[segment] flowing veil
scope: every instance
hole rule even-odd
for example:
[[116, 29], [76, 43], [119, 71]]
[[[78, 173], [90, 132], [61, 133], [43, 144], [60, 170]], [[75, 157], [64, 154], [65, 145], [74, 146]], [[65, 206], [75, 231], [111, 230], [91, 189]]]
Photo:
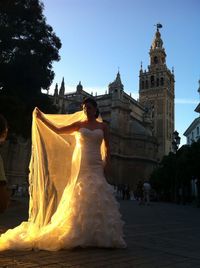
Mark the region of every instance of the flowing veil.
[[[76, 182], [77, 174], [79, 170], [81, 153], [79, 146], [75, 146], [77, 138], [78, 142], [78, 133], [74, 133], [73, 135], [58, 135], [50, 129], [40, 120], [36, 118], [34, 110], [33, 114], [32, 133], [32, 152], [29, 170], [30, 168], [29, 185], [30, 198], [29, 209], [29, 221], [36, 223], [39, 227], [48, 224], [52, 216], [57, 208], [64, 190], [67, 184]], [[71, 115], [43, 115], [48, 120], [55, 125], [59, 127], [66, 126], [78, 121], [84, 120], [84, 112], [78, 112]]]
[[[9, 230], [0, 236], [0, 250], [13, 249], [18, 249], [27, 250], [33, 248], [36, 240], [45, 233], [56, 226], [62, 226], [63, 220], [67, 218], [69, 206], [67, 206], [73, 194], [73, 190], [76, 183], [80, 168], [81, 154], [81, 146], [79, 138], [79, 132], [75, 132], [70, 135], [58, 135], [40, 120], [36, 116], [36, 108], [33, 112], [32, 129], [32, 152], [29, 167], [29, 192], [30, 196], [29, 203], [29, 216], [28, 221], [22, 222], [19, 226]], [[53, 115], [43, 114], [44, 117], [54, 125], [58, 127], [67, 126], [75, 122], [87, 120], [83, 111], [72, 114], [60, 115], [57, 114]], [[101, 147], [102, 159], [104, 159], [105, 153], [104, 141]], [[68, 219], [69, 223], [68, 233], [71, 227], [70, 219]]]

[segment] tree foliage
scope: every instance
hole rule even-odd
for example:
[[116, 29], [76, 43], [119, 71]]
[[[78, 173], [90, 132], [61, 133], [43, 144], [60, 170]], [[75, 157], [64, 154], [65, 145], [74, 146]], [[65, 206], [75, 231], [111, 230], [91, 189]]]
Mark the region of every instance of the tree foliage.
[[59, 61], [59, 56], [58, 51], [61, 46], [60, 40], [53, 31], [52, 27], [46, 24], [46, 20], [43, 14], [43, 5], [37, 0], [1, 0], [0, 5], [0, 61], [1, 83], [2, 90], [5, 94], [12, 93], [13, 95], [17, 94], [18, 97], [20, 93], [23, 95], [34, 95], [41, 92], [41, 88], [48, 89], [54, 77], [54, 74], [52, 70], [52, 61]]
[[166, 200], [171, 198], [172, 194], [173, 194], [173, 190], [175, 178], [176, 162], [176, 155], [170, 152], [168, 156], [164, 156], [158, 167], [155, 169], [151, 175], [151, 182], [152, 186], [158, 193], [162, 194], [162, 198]]
[[[45, 111], [51, 111], [52, 105], [48, 97], [41, 93], [42, 89], [48, 90], [54, 78], [54, 74], [52, 66], [53, 62], [59, 60], [59, 50], [61, 46], [60, 40], [53, 31], [52, 27], [46, 23], [46, 19], [43, 14], [44, 5], [38, 0], [1, 0], [0, 3], [0, 108], [0, 112], [7, 116], [13, 131], [25, 134], [24, 121], [26, 126], [30, 126], [31, 114], [34, 106], [38, 106]], [[11, 112], [15, 114], [10, 115]]]
[[170, 152], [168, 156], [164, 156], [159, 166], [155, 169], [151, 175], [151, 181], [152, 185], [162, 198], [169, 201], [175, 201], [177, 198], [179, 190], [180, 188], [184, 192], [183, 195], [187, 195], [187, 198], [191, 198], [190, 193], [191, 195], [191, 180], [194, 178], [200, 179], [200, 167], [199, 163], [200, 155], [200, 141], [192, 143], [189, 147], [189, 145], [184, 145], [178, 150], [176, 154]]

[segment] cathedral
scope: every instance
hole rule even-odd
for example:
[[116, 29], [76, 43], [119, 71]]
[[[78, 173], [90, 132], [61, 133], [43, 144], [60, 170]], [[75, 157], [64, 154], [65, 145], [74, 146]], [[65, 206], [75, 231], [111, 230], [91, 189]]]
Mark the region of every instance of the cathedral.
[[112, 166], [112, 178], [109, 178], [110, 183], [117, 184], [125, 183], [134, 188], [139, 180], [148, 179], [151, 173], [163, 156], [167, 154], [171, 151], [172, 135], [174, 128], [174, 73], [167, 68], [166, 61], [166, 55], [158, 26], [150, 50], [150, 64], [145, 71], [141, 65], [139, 76], [139, 102], [126, 93], [119, 72], [118, 72], [114, 81], [108, 85], [107, 93], [94, 96], [85, 91], [80, 81], [74, 93], [66, 93], [64, 79], [62, 82], [59, 91], [57, 83], [55, 88], [54, 95], [50, 96], [57, 107], [59, 113], [73, 113], [81, 109], [81, 103], [85, 97], [93, 97], [97, 101], [103, 121], [108, 124], [110, 132], [110, 139]]
[[[110, 183], [115, 184], [128, 184], [134, 190], [139, 180], [149, 179], [151, 172], [157, 165], [164, 155], [168, 154], [171, 150], [172, 138], [172, 134], [174, 130], [174, 73], [167, 68], [166, 61], [166, 54], [158, 25], [149, 53], [150, 57], [150, 62], [147, 69], [143, 69], [143, 65], [139, 71], [139, 100], [136, 100], [126, 93], [119, 72], [118, 72], [114, 81], [108, 85], [108, 91], [104, 94], [95, 96], [85, 91], [80, 81], [73, 93], [66, 93], [64, 78], [59, 89], [57, 84], [53, 95], [49, 95], [58, 110], [58, 113], [73, 113], [81, 109], [81, 103], [85, 97], [92, 97], [96, 99], [103, 120], [108, 124], [110, 133], [110, 140], [112, 167], [112, 177], [108, 178]], [[20, 141], [16, 144], [12, 144], [8, 140], [1, 150], [5, 163], [6, 174], [9, 184], [23, 185], [27, 181], [28, 175], [28, 166], [30, 155], [31, 141]]]

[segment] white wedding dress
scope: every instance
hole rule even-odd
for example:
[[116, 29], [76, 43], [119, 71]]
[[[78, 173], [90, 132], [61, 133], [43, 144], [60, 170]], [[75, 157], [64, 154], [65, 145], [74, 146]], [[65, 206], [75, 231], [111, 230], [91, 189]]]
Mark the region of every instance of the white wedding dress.
[[[48, 250], [57, 250], [66, 248], [83, 247], [95, 247], [118, 248], [127, 247], [123, 237], [123, 222], [119, 210], [119, 205], [114, 196], [112, 188], [107, 182], [104, 176], [103, 165], [100, 148], [103, 138], [103, 133], [102, 129], [96, 129], [92, 130], [85, 128], [80, 128], [79, 133], [79, 137], [81, 153], [80, 169], [73, 191], [70, 190], [70, 183], [64, 190], [58, 206], [49, 223], [45, 226], [39, 227], [33, 223], [25, 222], [18, 227], [12, 230], [8, 230], [0, 239], [0, 244], [2, 240], [4, 245], [0, 250], [13, 249], [27, 250], [32, 248]], [[72, 194], [70, 198], [65, 198], [68, 194]]]

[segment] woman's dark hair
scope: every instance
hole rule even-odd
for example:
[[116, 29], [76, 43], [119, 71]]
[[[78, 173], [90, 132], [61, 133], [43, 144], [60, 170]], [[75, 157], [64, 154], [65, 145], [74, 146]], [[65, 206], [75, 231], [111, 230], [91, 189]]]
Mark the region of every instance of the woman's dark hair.
[[8, 127], [7, 122], [7, 121], [3, 115], [1, 113], [0, 116], [0, 136], [5, 132], [7, 127]]
[[92, 106], [96, 108], [96, 112], [95, 116], [97, 119], [99, 115], [99, 111], [97, 103], [93, 98], [89, 97], [87, 98], [85, 98], [82, 103], [82, 106], [88, 103], [91, 103], [89, 104], [94, 105]]

